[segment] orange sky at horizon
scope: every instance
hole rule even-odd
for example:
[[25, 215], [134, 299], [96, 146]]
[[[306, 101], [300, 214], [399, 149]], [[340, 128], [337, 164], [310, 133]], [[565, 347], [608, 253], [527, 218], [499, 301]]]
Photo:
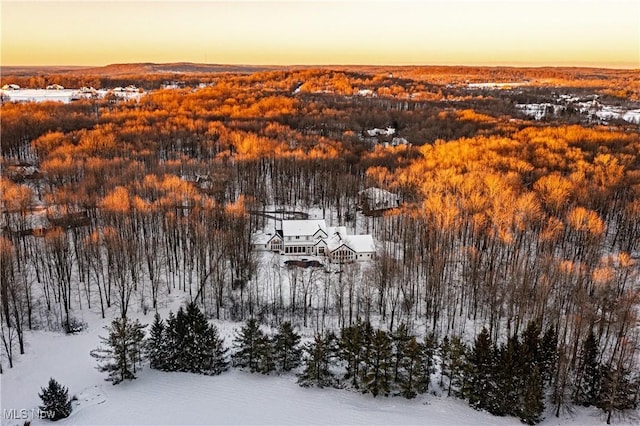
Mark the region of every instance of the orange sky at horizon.
[[1, 65], [100, 65], [135, 62], [187, 62], [270, 65], [489, 65], [535, 66], [598, 66], [614, 68], [640, 68], [640, 0], [533, 0], [489, 1], [485, 0], [343, 1], [178, 1], [1, 1]]

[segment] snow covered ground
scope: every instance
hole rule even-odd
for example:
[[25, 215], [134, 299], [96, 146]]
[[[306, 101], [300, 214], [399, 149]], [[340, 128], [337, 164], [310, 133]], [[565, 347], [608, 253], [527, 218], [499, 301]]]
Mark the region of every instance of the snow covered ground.
[[[297, 386], [295, 375], [272, 376], [254, 375], [233, 369], [214, 377], [182, 373], [159, 372], [146, 367], [138, 373], [138, 379], [113, 386], [96, 368], [97, 363], [88, 353], [100, 344], [99, 335], [106, 336], [104, 328], [119, 309], [114, 306], [108, 311], [106, 319], [101, 319], [98, 304], [92, 309], [75, 310], [74, 316], [88, 325], [87, 329], [75, 335], [44, 331], [25, 332], [27, 354], [18, 356], [13, 369], [6, 368], [0, 378], [0, 408], [2, 425], [21, 425], [29, 418], [33, 425], [52, 424], [47, 420], [35, 418], [40, 401], [38, 394], [51, 376], [68, 388], [70, 396], [77, 396], [71, 417], [56, 423], [64, 425], [131, 425], [262, 424], [343, 424], [364, 425], [385, 424], [394, 425], [417, 424], [444, 425], [522, 425], [518, 419], [511, 417], [498, 417], [471, 409], [465, 401], [429, 394], [410, 400], [399, 397], [374, 397], [351, 390], [323, 389], [307, 389]], [[548, 410], [542, 425], [603, 425], [604, 420], [600, 410], [578, 408], [573, 415], [564, 414], [558, 419]], [[185, 293], [174, 291], [169, 295], [160, 299], [160, 313], [164, 319], [170, 310], [176, 312], [188, 297]], [[234, 333], [243, 324], [227, 321], [214, 321], [225, 341], [225, 346], [231, 347]], [[283, 260], [270, 253], [263, 253], [261, 258], [263, 278], [259, 282], [269, 282], [270, 266], [273, 262], [280, 264]], [[145, 324], [152, 323], [152, 312], [144, 314], [139, 303], [132, 302], [129, 315]], [[365, 232], [373, 219], [358, 215], [357, 227], [352, 232]], [[615, 424], [640, 424], [640, 419], [616, 419]], [[309, 209], [309, 218], [322, 218], [322, 209]], [[331, 225], [339, 225], [332, 212], [326, 219]], [[288, 276], [282, 273], [284, 291], [288, 292]], [[301, 334], [308, 339], [313, 330], [305, 329]]]
[[[104, 335], [103, 326], [109, 323], [109, 319], [101, 319], [97, 313], [85, 310], [80, 317], [88, 323], [88, 328], [78, 335], [66, 335], [50, 332], [27, 332], [27, 353], [17, 358], [16, 366], [0, 376], [2, 425], [23, 425], [24, 419], [10, 418], [16, 410], [25, 410], [34, 425], [51, 423], [31, 416], [40, 403], [38, 393], [51, 376], [69, 388], [69, 394], [77, 397], [72, 415], [56, 424], [65, 425], [146, 425], [255, 424], [359, 424], [364, 425], [385, 424], [394, 425], [417, 424], [446, 425], [520, 425], [519, 419], [495, 417], [487, 413], [475, 411], [461, 400], [428, 394], [412, 400], [396, 397], [373, 397], [348, 390], [326, 389], [307, 389], [297, 386], [295, 375], [267, 376], [247, 373], [233, 369], [219, 376], [206, 376], [183, 373], [158, 372], [145, 367], [134, 381], [114, 385], [104, 380], [106, 375], [95, 370], [96, 362], [88, 353], [99, 344], [98, 335]], [[549, 413], [545, 425], [588, 425], [603, 424], [600, 412], [594, 409], [584, 409], [571, 416], [556, 418]], [[238, 323], [216, 322], [229, 347]], [[174, 292], [168, 305], [163, 307], [161, 314], [166, 317], [169, 309], [176, 310], [184, 296]], [[133, 313], [145, 324], [152, 322], [152, 314]]]
[[114, 89], [106, 89], [94, 90], [89, 92], [78, 89], [62, 89], [58, 90], [34, 89], [0, 90], [0, 96], [10, 102], [37, 102], [52, 101], [56, 102], [69, 103], [74, 100], [93, 97], [102, 98], [110, 94], [120, 98], [128, 100], [135, 99], [139, 99], [143, 94], [133, 90], [127, 90], [120, 88]]
[[[606, 122], [613, 119], [621, 119], [630, 123], [640, 124], [640, 109], [632, 109], [616, 106], [601, 104], [597, 102], [590, 101], [588, 102], [578, 102], [572, 103], [573, 107], [581, 114], [585, 115], [589, 119], [593, 121], [594, 119]], [[517, 104], [516, 107], [526, 115], [530, 116], [537, 120], [540, 120], [548, 116], [554, 116], [559, 114], [567, 109], [567, 104], [547, 103], [534, 103], [532, 104]]]

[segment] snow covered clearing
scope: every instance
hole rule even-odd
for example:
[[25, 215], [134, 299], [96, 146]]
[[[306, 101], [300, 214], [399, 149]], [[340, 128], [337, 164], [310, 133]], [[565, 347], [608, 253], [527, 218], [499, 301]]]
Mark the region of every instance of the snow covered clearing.
[[[185, 373], [169, 373], [146, 369], [140, 373], [137, 380], [114, 386], [104, 380], [104, 375], [97, 372], [94, 361], [87, 352], [97, 344], [97, 336], [101, 331], [98, 320], [87, 332], [72, 337], [50, 333], [30, 333], [30, 352], [20, 359], [17, 366], [3, 375], [2, 390], [2, 409], [35, 409], [39, 403], [37, 393], [51, 375], [69, 388], [69, 394], [77, 397], [72, 416], [57, 423], [63, 425], [186, 424], [364, 424], [507, 425], [521, 424], [517, 419], [496, 417], [487, 413], [475, 411], [462, 400], [426, 395], [413, 400], [398, 398], [375, 398], [348, 390], [300, 388], [295, 382], [295, 376], [265, 376], [232, 370], [219, 376], [204, 376]], [[575, 418], [550, 419], [542, 424], [602, 424], [598, 410], [584, 410]], [[23, 424], [5, 417], [1, 423], [6, 425]], [[51, 424], [48, 420], [33, 419], [32, 425]]]

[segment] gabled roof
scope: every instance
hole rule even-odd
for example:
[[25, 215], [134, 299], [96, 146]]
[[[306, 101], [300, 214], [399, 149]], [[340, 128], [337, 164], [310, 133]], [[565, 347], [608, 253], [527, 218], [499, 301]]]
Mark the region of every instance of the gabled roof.
[[318, 246], [322, 245], [327, 246], [326, 240], [324, 239], [319, 239], [315, 244], [314, 242], [314, 246]]
[[262, 232], [254, 234], [253, 241], [254, 244], [267, 244], [274, 236], [274, 234], [268, 233], [263, 233]]
[[283, 220], [282, 223], [282, 232], [284, 236], [311, 236], [315, 234], [318, 229], [326, 230], [326, 225], [325, 220]]
[[337, 233], [327, 240], [327, 246], [330, 251], [335, 251], [344, 245], [356, 253], [371, 252], [375, 252], [375, 244], [372, 235], [344, 235]]
[[318, 228], [318, 230], [316, 230], [316, 231], [313, 235], [315, 236], [320, 233], [324, 234], [325, 237], [328, 236], [327, 232], [323, 229], [322, 228]]
[[355, 251], [360, 253], [365, 252], [375, 252], [376, 250], [374, 241], [372, 235], [351, 235], [346, 237], [347, 243], [349, 247]]
[[333, 254], [334, 253], [340, 249], [343, 248], [348, 250], [352, 252], [355, 252], [355, 250], [354, 250], [347, 245], [343, 242], [338, 246], [330, 250]]

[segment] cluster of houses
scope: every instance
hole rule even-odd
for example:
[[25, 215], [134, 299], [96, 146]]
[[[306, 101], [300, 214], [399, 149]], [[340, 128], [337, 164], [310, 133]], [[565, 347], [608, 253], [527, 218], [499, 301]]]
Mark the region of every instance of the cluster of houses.
[[262, 232], [255, 235], [253, 243], [255, 249], [259, 251], [271, 251], [286, 255], [301, 255], [326, 257], [329, 261], [337, 263], [346, 263], [356, 261], [365, 261], [375, 258], [376, 249], [372, 235], [349, 235], [343, 226], [335, 227], [327, 226], [325, 220], [282, 220], [276, 222], [276, 229], [272, 232]]

